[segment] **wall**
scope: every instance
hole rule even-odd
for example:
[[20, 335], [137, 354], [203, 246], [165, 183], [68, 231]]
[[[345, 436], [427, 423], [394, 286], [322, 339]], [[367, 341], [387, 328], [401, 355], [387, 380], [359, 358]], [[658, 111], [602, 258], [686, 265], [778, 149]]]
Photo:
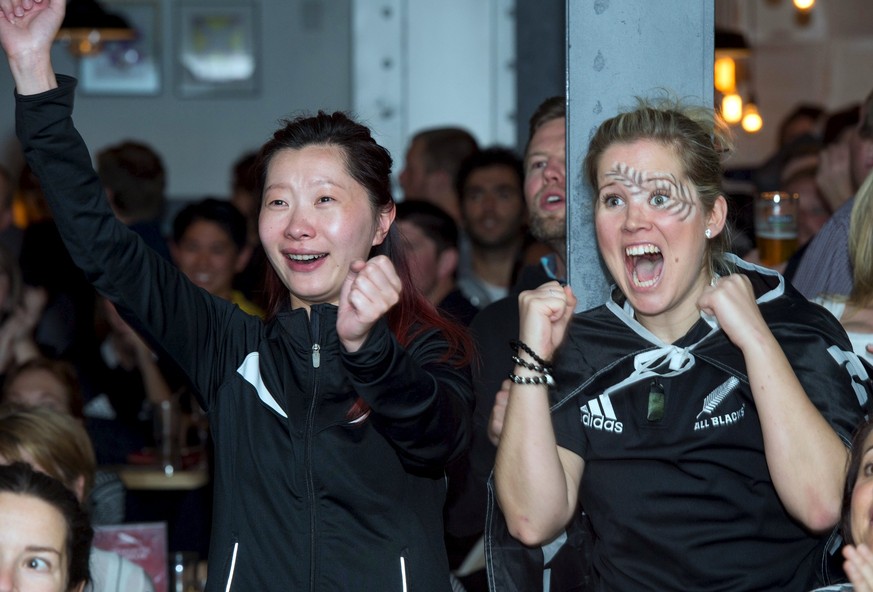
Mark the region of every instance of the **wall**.
[[818, 104], [829, 110], [836, 110], [863, 99], [873, 88], [873, 3], [868, 0], [818, 0], [807, 18], [799, 18], [791, 0], [716, 0], [716, 23], [745, 33], [753, 51], [749, 64], [752, 86], [756, 92], [758, 106], [765, 123], [764, 127], [758, 134], [748, 134], [740, 128], [736, 128], [736, 153], [729, 165], [736, 166], [755, 165], [766, 159], [777, 147], [776, 132], [782, 118], [801, 102]]
[[[163, 25], [162, 92], [155, 97], [99, 97], [78, 93], [74, 120], [93, 153], [101, 148], [129, 137], [149, 143], [163, 155], [169, 178], [168, 195], [173, 199], [195, 198], [207, 194], [224, 195], [228, 193], [230, 169], [234, 160], [244, 151], [258, 147], [272, 132], [280, 118], [320, 109], [351, 109], [350, 0], [283, 0], [258, 3], [260, 74], [258, 93], [253, 97], [214, 99], [181, 99], [175, 96], [173, 84], [172, 35], [175, 11], [174, 0], [157, 0]], [[12, 82], [7, 66], [0, 68], [0, 108], [7, 116], [0, 118], [0, 161], [16, 172], [22, 161], [14, 134]], [[77, 63], [60, 43], [53, 50], [55, 71], [76, 75]]]
[[[175, 199], [226, 193], [230, 165], [241, 152], [259, 146], [276, 126], [277, 120], [305, 109], [353, 109], [352, 6], [354, 0], [288, 0], [259, 2], [261, 72], [259, 93], [253, 98], [195, 100], [180, 100], [173, 94], [172, 39], [175, 0], [157, 0], [164, 28], [163, 89], [159, 96], [126, 98], [78, 96], [76, 121], [93, 151], [128, 136], [152, 143], [165, 157], [169, 173], [169, 195]], [[834, 110], [862, 97], [873, 85], [873, 2], [866, 0], [818, 1], [807, 24], [797, 23], [790, 0], [716, 0], [716, 19], [745, 31], [756, 50], [751, 70], [766, 127], [755, 136], [737, 131], [737, 152], [731, 166], [757, 165], [774, 149], [777, 123], [798, 101], [817, 101]], [[543, 97], [562, 91], [562, 82], [554, 79], [563, 73], [563, 0], [517, 0], [517, 51], [519, 144], [523, 144], [528, 113]], [[0, 66], [0, 107], [7, 115], [0, 119], [0, 161], [16, 171], [21, 161], [13, 128], [12, 82], [7, 68]], [[60, 45], [54, 50], [57, 71], [76, 74], [76, 63]], [[451, 32], [427, 44], [437, 52], [453, 43]], [[415, 46], [418, 36], [408, 36], [405, 43]], [[429, 0], [402, 0], [406, 3], [427, 4]], [[399, 166], [402, 155], [395, 150]]]
[[516, 85], [515, 0], [443, 0], [436, 2], [417, 0], [353, 0], [354, 111], [372, 127], [379, 142], [389, 150], [394, 158], [396, 174], [402, 169], [409, 138], [422, 129], [441, 126], [458, 126], [469, 130], [482, 146], [497, 144], [513, 147], [516, 142]]

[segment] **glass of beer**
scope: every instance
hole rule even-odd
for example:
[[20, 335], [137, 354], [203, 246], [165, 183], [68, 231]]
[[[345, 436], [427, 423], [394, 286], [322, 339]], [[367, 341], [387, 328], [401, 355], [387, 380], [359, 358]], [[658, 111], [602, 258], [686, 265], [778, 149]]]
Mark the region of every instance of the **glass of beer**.
[[755, 203], [755, 213], [754, 220], [756, 243], [759, 253], [761, 264], [767, 267], [775, 267], [785, 262], [793, 255], [797, 248], [797, 218], [799, 195], [795, 193], [788, 193], [784, 191], [761, 192]]

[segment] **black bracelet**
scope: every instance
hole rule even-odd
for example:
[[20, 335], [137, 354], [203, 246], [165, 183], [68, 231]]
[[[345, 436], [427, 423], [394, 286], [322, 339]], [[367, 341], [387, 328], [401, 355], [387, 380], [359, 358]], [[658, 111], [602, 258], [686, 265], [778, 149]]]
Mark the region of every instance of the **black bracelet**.
[[510, 342], [510, 346], [516, 353], [520, 349], [527, 353], [529, 355], [540, 365], [545, 368], [552, 368], [551, 364], [547, 362], [538, 355], [526, 344], [520, 340], [515, 339]]
[[537, 365], [526, 361], [520, 358], [516, 355], [513, 355], [512, 358], [516, 365], [521, 366], [532, 371], [537, 372], [543, 374], [550, 374], [550, 367]]
[[541, 376], [519, 376], [510, 372], [509, 377], [515, 384], [528, 385], [539, 385], [554, 386], [555, 382], [550, 374], [544, 374]]

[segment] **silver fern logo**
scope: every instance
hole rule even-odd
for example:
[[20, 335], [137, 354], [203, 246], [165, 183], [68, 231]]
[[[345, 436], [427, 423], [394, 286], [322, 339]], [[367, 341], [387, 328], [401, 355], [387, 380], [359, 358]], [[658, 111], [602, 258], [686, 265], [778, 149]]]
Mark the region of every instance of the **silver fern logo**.
[[727, 380], [711, 392], [705, 399], [702, 411], [697, 416], [698, 420], [704, 415], [712, 415], [712, 413], [730, 392], [738, 386], [739, 382], [737, 378], [732, 376]]
[[697, 416], [694, 426], [694, 430], [701, 430], [721, 426], [734, 424], [744, 417], [744, 404], [742, 404], [738, 410], [732, 412], [716, 415], [713, 414], [721, 403], [727, 398], [727, 396], [739, 386], [739, 380], [732, 376], [712, 391], [705, 397], [702, 410]]

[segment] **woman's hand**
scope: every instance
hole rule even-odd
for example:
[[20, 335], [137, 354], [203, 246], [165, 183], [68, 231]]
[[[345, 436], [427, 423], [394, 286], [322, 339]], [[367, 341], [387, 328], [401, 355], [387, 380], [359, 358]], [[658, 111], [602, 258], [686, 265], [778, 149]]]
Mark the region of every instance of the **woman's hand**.
[[843, 555], [845, 559], [844, 566], [845, 571], [850, 581], [854, 587], [854, 592], [873, 592], [873, 552], [864, 544], [860, 544], [856, 546], [848, 545], [843, 548]]
[[756, 337], [770, 333], [755, 299], [751, 283], [747, 277], [741, 274], [732, 274], [718, 279], [715, 286], [707, 286], [698, 301], [698, 308], [705, 313], [715, 316], [728, 338], [743, 351]]
[[16, 307], [0, 327], [0, 369], [7, 369], [12, 364], [20, 364], [38, 356], [39, 352], [33, 336], [36, 327], [41, 317], [47, 301], [47, 292], [44, 288], [25, 286], [21, 303]]
[[402, 285], [393, 265], [387, 257], [379, 255], [366, 262], [359, 260], [352, 262], [349, 272], [341, 289], [337, 323], [337, 332], [341, 342], [347, 351], [354, 352], [361, 347], [373, 325], [399, 301]]
[[[519, 339], [527, 345], [544, 360], [551, 360], [554, 352], [562, 341], [568, 324], [576, 306], [576, 299], [571, 288], [553, 281], [545, 284], [534, 290], [522, 292], [519, 297], [520, 328]], [[519, 356], [524, 356], [524, 352], [519, 352]]]
[[500, 390], [496, 393], [494, 403], [489, 418], [487, 429], [487, 435], [492, 444], [496, 447], [498, 446], [503, 429], [510, 388], [512, 383], [509, 379], [505, 379], [502, 383]]
[[57, 87], [50, 59], [50, 50], [64, 17], [67, 0], [0, 0], [0, 44], [7, 55], [18, 93], [26, 95], [35, 94]]
[[698, 301], [699, 310], [715, 316], [725, 334], [741, 351], [760, 423], [768, 469], [780, 500], [790, 514], [810, 531], [823, 532], [831, 529], [839, 518], [848, 453], [844, 444], [807, 395], [778, 341], [767, 325], [756, 302], [751, 282], [744, 274], [733, 274], [719, 279], [714, 286], [706, 286]]

